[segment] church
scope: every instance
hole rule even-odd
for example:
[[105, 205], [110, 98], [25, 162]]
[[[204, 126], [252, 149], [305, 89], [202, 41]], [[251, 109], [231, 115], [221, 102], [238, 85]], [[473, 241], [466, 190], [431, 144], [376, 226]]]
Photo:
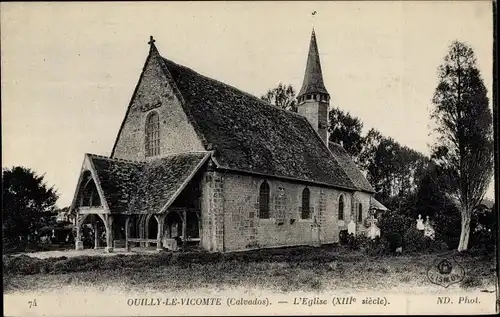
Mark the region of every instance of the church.
[[175, 250], [179, 248], [223, 252], [264, 248], [337, 243], [342, 232], [348, 231], [363, 234], [368, 228], [367, 219], [385, 207], [375, 200], [373, 188], [341, 145], [328, 142], [330, 96], [324, 84], [316, 37], [313, 29], [308, 53], [303, 84], [297, 96], [298, 113], [283, 110], [239, 89], [200, 74], [193, 70], [161, 56], [152, 37], [149, 42], [149, 52], [109, 157], [85, 153], [70, 211], [77, 215], [76, 228], [76, 250], [83, 249], [82, 226], [92, 222], [95, 248], [105, 247], [105, 251], [112, 252], [113, 248], [152, 247]]

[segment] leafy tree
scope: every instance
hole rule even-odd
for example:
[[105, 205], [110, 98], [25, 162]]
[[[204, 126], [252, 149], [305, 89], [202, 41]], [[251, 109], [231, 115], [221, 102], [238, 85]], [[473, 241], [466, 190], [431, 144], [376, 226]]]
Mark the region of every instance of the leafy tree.
[[328, 129], [329, 135], [329, 141], [341, 144], [344, 148], [351, 156], [356, 163], [363, 147], [363, 140], [362, 133], [363, 123], [359, 118], [352, 116], [347, 112], [347, 113], [338, 108], [332, 108], [329, 113], [329, 119], [330, 125]]
[[2, 210], [3, 222], [2, 226], [4, 247], [10, 248], [19, 246], [27, 242], [36, 242], [38, 237], [36, 233], [43, 227], [52, 223], [55, 215], [53, 212], [58, 195], [53, 187], [48, 187], [44, 181], [44, 176], [38, 176], [35, 172], [28, 168], [16, 166], [10, 169], [3, 169], [2, 178]]
[[420, 214], [424, 220], [428, 215], [434, 222], [434, 226], [436, 230], [436, 237], [446, 242], [450, 249], [457, 248], [460, 236], [460, 216], [457, 204], [454, 199], [447, 194], [450, 187], [450, 180], [445, 170], [438, 166], [431, 163], [425, 174], [419, 182], [415, 207], [412, 211], [411, 216], [415, 220]]
[[266, 94], [261, 96], [261, 100], [262, 99], [277, 107], [295, 112], [297, 112], [297, 103], [295, 97], [296, 93], [294, 88], [290, 85], [284, 85], [280, 82], [277, 87], [272, 89], [268, 90]]
[[374, 129], [370, 129], [364, 139], [364, 145], [359, 156], [359, 164], [360, 168], [366, 171], [368, 179], [377, 192], [375, 196], [379, 200], [391, 210], [411, 210], [414, 206], [416, 197], [417, 185], [425, 173], [429, 160], [426, 156], [418, 152], [400, 144], [391, 138], [385, 137], [378, 131]]
[[480, 203], [486, 191], [492, 176], [493, 163], [492, 117], [487, 96], [487, 91], [479, 72], [473, 50], [467, 45], [461, 42], [455, 41], [451, 45], [443, 63], [439, 68], [439, 82], [432, 100], [435, 106], [431, 115], [437, 124], [436, 131], [438, 135], [437, 143], [433, 149], [435, 161], [448, 171], [453, 186], [450, 193], [456, 196], [460, 203], [461, 223], [461, 234], [458, 247], [459, 251], [467, 250], [469, 240], [472, 209]]

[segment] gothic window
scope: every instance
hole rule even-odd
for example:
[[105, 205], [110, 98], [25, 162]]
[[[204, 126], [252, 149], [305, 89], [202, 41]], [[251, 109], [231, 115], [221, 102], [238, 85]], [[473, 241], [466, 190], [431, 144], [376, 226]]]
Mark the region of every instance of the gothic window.
[[338, 220], [344, 220], [344, 199], [342, 195], [341, 195], [339, 199], [338, 210]]
[[307, 188], [305, 188], [302, 193], [302, 201], [301, 218], [304, 219], [309, 219], [310, 217], [310, 190]]
[[360, 224], [363, 220], [363, 216], [362, 211], [363, 210], [362, 205], [363, 204], [359, 203], [358, 208], [358, 221]]
[[259, 218], [264, 219], [269, 219], [270, 193], [269, 184], [265, 181], [261, 184], [259, 191]]
[[146, 141], [145, 139], [146, 147], [146, 156], [155, 156], [160, 154], [160, 146], [159, 123], [159, 116], [157, 112], [151, 112], [148, 116], [146, 122]]

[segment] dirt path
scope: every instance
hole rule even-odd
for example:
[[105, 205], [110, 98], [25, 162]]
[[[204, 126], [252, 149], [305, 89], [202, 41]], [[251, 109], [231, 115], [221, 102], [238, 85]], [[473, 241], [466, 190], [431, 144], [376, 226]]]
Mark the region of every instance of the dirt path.
[[30, 257], [42, 259], [51, 258], [65, 257], [69, 258], [71, 257], [86, 256], [113, 256], [119, 254], [129, 255], [136, 254], [155, 254], [158, 252], [154, 249], [134, 248], [129, 252], [126, 251], [125, 248], [115, 248], [111, 254], [107, 252], [103, 248], [99, 249], [95, 249], [73, 250], [59, 250], [49, 251], [31, 252], [16, 254], [16, 256], [25, 255]]

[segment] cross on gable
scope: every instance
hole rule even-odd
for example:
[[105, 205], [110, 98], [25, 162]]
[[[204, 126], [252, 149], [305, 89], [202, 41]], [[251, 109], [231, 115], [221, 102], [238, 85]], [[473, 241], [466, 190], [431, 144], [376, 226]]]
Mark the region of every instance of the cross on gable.
[[153, 36], [150, 36], [150, 40], [149, 40], [148, 44], [153, 45], [155, 42], [155, 38], [154, 40]]

